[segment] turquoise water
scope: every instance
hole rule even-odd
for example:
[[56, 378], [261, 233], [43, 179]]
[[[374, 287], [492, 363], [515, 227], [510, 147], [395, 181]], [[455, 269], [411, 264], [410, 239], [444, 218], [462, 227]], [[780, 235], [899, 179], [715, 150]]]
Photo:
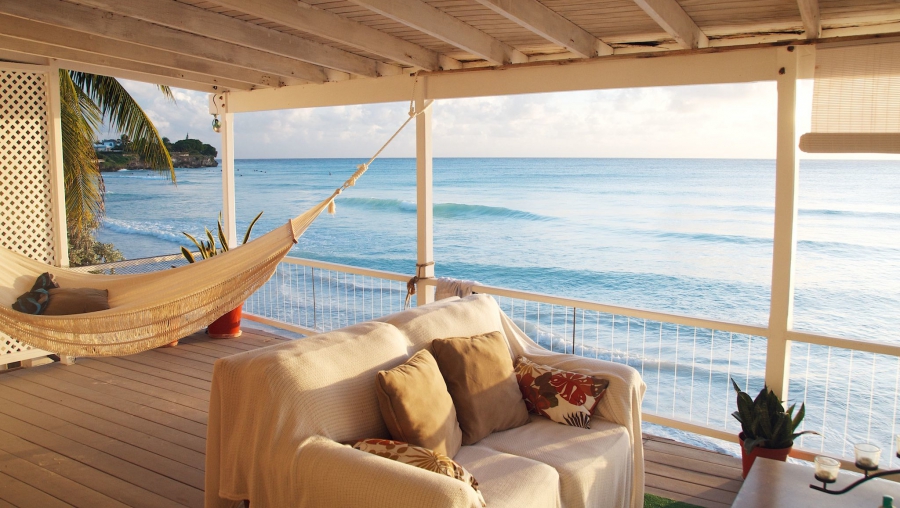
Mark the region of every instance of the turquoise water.
[[[766, 324], [769, 301], [774, 200], [774, 161], [762, 160], [650, 159], [435, 159], [435, 254], [437, 274], [476, 280], [482, 283], [621, 305], [754, 324]], [[801, 172], [795, 327], [801, 329], [873, 340], [897, 342], [897, 311], [900, 295], [900, 161], [802, 161]], [[413, 159], [386, 159], [377, 161], [361, 181], [337, 200], [338, 215], [321, 217], [301, 239], [291, 255], [412, 274], [415, 261], [415, 164]], [[180, 231], [196, 233], [214, 225], [221, 201], [219, 168], [178, 170], [178, 186], [144, 170], [106, 174], [108, 217], [99, 237], [113, 242], [130, 258], [177, 252], [185, 240]], [[236, 160], [237, 217], [239, 233], [260, 209], [265, 212], [256, 232], [268, 231], [318, 201], [354, 171], [357, 160], [336, 159]]]
[[[436, 275], [476, 280], [481, 283], [619, 305], [764, 326], [768, 317], [774, 209], [774, 160], [651, 159], [436, 159], [434, 160], [435, 246]], [[900, 297], [900, 161], [802, 161], [801, 166], [797, 248], [795, 329], [897, 344]], [[641, 323], [620, 320], [612, 324], [611, 343], [582, 344], [582, 353], [629, 363], [641, 371], [648, 386], [643, 410], [737, 431], [729, 376], [755, 392], [762, 386], [766, 340], [744, 336], [685, 332], [665, 325], [642, 332], [640, 350], [623, 351], [622, 337]], [[897, 359], [796, 343], [793, 348], [790, 392], [792, 401], [807, 400], [807, 428], [826, 432], [825, 438], [805, 438], [802, 446], [837, 455], [852, 453], [852, 443], [870, 439], [880, 441], [887, 450], [895, 427], [900, 371]], [[359, 183], [337, 199], [337, 216], [322, 215], [300, 240], [290, 255], [409, 274], [414, 273], [416, 245], [415, 161], [411, 159], [379, 159]], [[178, 185], [147, 171], [123, 171], [106, 175], [108, 217], [99, 238], [114, 243], [130, 258], [173, 253], [187, 243], [181, 232], [202, 233], [204, 226], [213, 227], [221, 205], [220, 169], [177, 169]], [[255, 232], [267, 232], [322, 199], [354, 172], [360, 160], [338, 159], [236, 160], [238, 234], [261, 209], [265, 213]], [[709, 447], [712, 442], [662, 428], [653, 431]], [[609, 322], [581, 315], [581, 326], [609, 327]], [[553, 333], [532, 325], [532, 336], [553, 338]]]

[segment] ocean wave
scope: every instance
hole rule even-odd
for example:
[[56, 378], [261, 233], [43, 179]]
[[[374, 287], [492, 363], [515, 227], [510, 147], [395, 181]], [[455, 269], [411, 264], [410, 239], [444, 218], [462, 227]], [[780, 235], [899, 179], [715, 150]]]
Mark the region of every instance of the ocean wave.
[[893, 220], [900, 219], [900, 213], [887, 211], [870, 211], [848, 210], [826, 209], [808, 209], [802, 208], [798, 210], [800, 215], [815, 216], [832, 216], [854, 218], [860, 218], [883, 219]]
[[163, 240], [181, 245], [190, 245], [186, 237], [179, 231], [175, 231], [170, 225], [157, 222], [140, 222], [120, 220], [111, 218], [106, 218], [103, 222], [103, 227], [116, 233], [147, 236], [154, 237]]
[[[553, 218], [519, 210], [502, 207], [497, 207], [482, 205], [473, 205], [454, 203], [439, 203], [434, 205], [434, 216], [438, 218], [446, 218], [450, 219], [461, 218], [505, 218], [532, 221], [546, 221], [553, 220]], [[342, 198], [339, 202], [351, 207], [415, 213], [417, 208], [416, 204], [405, 200], [372, 198]]]

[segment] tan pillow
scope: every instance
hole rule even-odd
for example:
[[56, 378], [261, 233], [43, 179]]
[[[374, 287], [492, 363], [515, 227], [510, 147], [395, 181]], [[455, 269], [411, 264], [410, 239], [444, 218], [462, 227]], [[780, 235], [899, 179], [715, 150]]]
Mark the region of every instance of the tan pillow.
[[90, 288], [54, 288], [49, 290], [49, 301], [43, 314], [46, 315], [66, 315], [79, 314], [106, 310], [110, 308], [108, 301], [108, 290], [101, 290]]
[[452, 458], [459, 450], [462, 436], [454, 405], [435, 359], [428, 350], [420, 350], [405, 363], [387, 371], [379, 371], [376, 376], [376, 391], [382, 416], [392, 437], [396, 440], [429, 449]]
[[431, 342], [433, 353], [455, 405], [462, 434], [462, 445], [469, 445], [477, 442], [492, 433], [517, 427], [528, 423], [529, 417], [514, 372], [513, 365], [506, 341], [500, 332], [492, 332], [487, 334], [458, 338], [436, 339]]

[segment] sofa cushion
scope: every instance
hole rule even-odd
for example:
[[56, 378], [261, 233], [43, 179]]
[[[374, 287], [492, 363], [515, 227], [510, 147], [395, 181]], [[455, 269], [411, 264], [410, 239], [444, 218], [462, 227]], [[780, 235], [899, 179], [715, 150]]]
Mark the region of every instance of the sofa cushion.
[[515, 370], [518, 383], [529, 412], [542, 415], [558, 423], [584, 428], [590, 428], [591, 417], [597, 405], [602, 398], [609, 384], [608, 380], [594, 376], [566, 371], [534, 363], [523, 356], [516, 359]]
[[460, 447], [462, 436], [453, 402], [435, 359], [428, 350], [421, 350], [403, 364], [386, 371], [379, 371], [376, 376], [376, 392], [382, 416], [393, 439], [429, 449], [452, 458]]
[[[379, 320], [395, 325], [410, 341], [411, 353], [427, 347], [433, 339], [441, 337], [467, 337], [504, 329], [499, 308], [491, 296], [482, 294], [459, 299], [455, 297], [380, 318]], [[514, 355], [510, 354], [510, 360]]]
[[489, 508], [554, 508], [559, 506], [559, 475], [555, 469], [538, 461], [501, 452], [477, 445], [462, 447], [454, 460], [467, 469], [479, 482], [479, 488]]
[[[559, 475], [560, 495], [563, 508], [583, 508], [587, 507], [608, 508], [627, 506], [632, 492], [633, 458], [629, 436], [625, 427], [593, 417], [590, 429], [560, 425], [542, 416], [532, 415], [530, 423], [521, 427], [492, 434], [480, 442], [478, 446], [539, 461], [555, 468]], [[464, 462], [460, 462], [475, 475], [479, 474], [475, 468], [471, 468]], [[489, 507], [491, 502], [486, 486], [484, 491]], [[483, 485], [487, 479], [478, 476]]]
[[405, 464], [417, 467], [458, 480], [469, 486], [476, 492], [482, 507], [486, 505], [485, 501], [479, 490], [479, 484], [475, 477], [461, 465], [446, 455], [427, 448], [393, 440], [373, 439], [364, 439], [355, 443], [352, 448]]
[[433, 340], [431, 346], [436, 360], [455, 405], [462, 434], [462, 443], [466, 445], [476, 443], [491, 433], [521, 426], [528, 422], [528, 414], [517, 383], [506, 340], [499, 330], [485, 334], [468, 337], [457, 337]]

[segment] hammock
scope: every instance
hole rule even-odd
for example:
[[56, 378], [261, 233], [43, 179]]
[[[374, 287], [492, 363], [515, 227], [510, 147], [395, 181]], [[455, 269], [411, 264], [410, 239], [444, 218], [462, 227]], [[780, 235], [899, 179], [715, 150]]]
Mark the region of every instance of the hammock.
[[[352, 186], [384, 149], [411, 120], [426, 110], [415, 111], [411, 105], [409, 118], [367, 163], [358, 166], [358, 170], [326, 199], [281, 227], [245, 244], [203, 261], [163, 271], [136, 275], [105, 275], [85, 274], [47, 265], [0, 247], [0, 331], [33, 347], [72, 356], [115, 356], [132, 354], [162, 346], [203, 329], [216, 319], [235, 308], [266, 283], [300, 236], [325, 209], [334, 214], [334, 199], [345, 189]], [[37, 277], [48, 271], [54, 275], [60, 287], [108, 289], [110, 309], [91, 313], [60, 316], [31, 315], [12, 310], [11, 305], [18, 296], [29, 290]]]

